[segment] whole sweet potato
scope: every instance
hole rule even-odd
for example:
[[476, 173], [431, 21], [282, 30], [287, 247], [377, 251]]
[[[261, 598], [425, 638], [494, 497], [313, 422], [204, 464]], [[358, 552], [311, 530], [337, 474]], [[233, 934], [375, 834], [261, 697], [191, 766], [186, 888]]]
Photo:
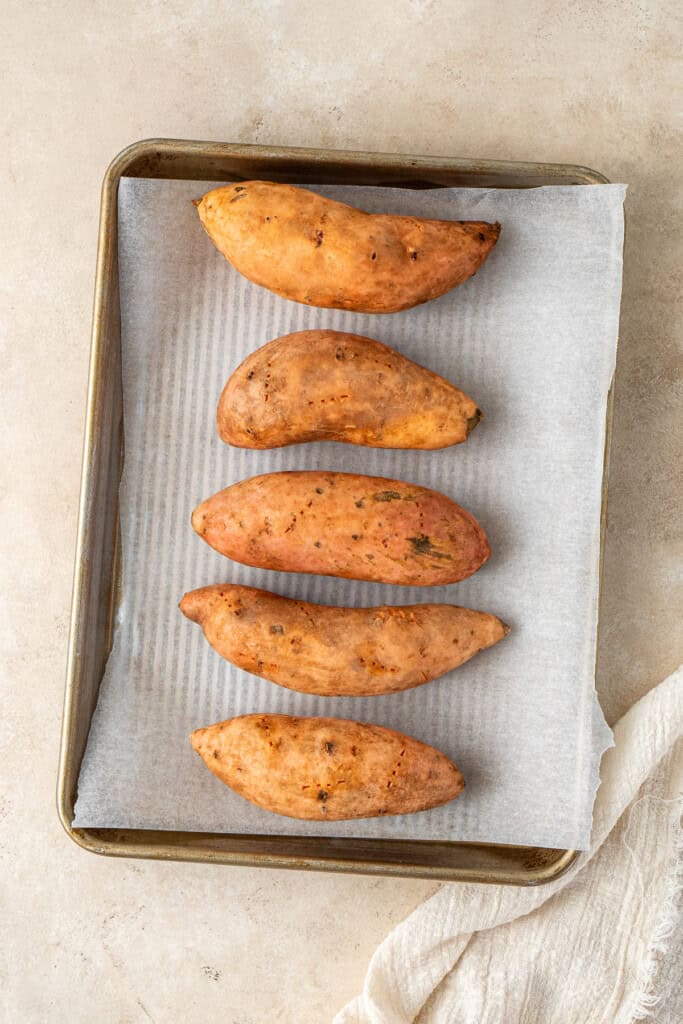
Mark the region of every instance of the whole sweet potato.
[[494, 615], [446, 604], [425, 604], [401, 607], [339, 608], [288, 599], [257, 588], [229, 584], [204, 587], [185, 594], [179, 608], [188, 618], [200, 624], [209, 643], [223, 657], [248, 671], [293, 690], [326, 696], [364, 696], [391, 693], [421, 685], [466, 662], [478, 652], [498, 642], [509, 630]]
[[383, 727], [334, 718], [301, 718], [270, 714], [254, 714], [234, 718], [193, 732], [190, 741], [209, 769], [223, 782], [241, 796], [264, 809], [293, 818], [316, 820], [335, 820], [410, 813], [438, 806], [458, 796], [464, 787], [463, 775], [443, 753], [410, 737]]
[[500, 224], [431, 220], [412, 217], [371, 214], [291, 185], [259, 181], [248, 181], [213, 189], [196, 203], [200, 220], [217, 249], [248, 279], [286, 298], [314, 306], [377, 313], [397, 312], [436, 298], [472, 276], [483, 263], [498, 239]]
[[238, 447], [262, 449], [309, 441], [343, 441], [380, 448], [436, 449], [463, 442], [482, 416], [475, 402], [439, 375], [415, 363], [380, 342], [368, 338], [332, 330], [308, 330], [275, 339], [251, 354], [231, 375], [220, 397], [217, 414], [218, 433], [223, 440]]
[[488, 559], [490, 551], [484, 531], [473, 516], [441, 493], [401, 481], [345, 473], [301, 471], [265, 474], [236, 483], [203, 502], [194, 511], [191, 523], [198, 534], [219, 552], [244, 564], [276, 570], [328, 575], [390, 583], [425, 586], [452, 583], [471, 575]]

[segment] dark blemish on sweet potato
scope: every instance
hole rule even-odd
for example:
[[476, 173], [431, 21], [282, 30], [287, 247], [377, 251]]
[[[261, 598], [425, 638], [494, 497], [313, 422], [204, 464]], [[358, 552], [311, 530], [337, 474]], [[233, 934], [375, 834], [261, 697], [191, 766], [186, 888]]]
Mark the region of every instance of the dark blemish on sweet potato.
[[410, 259], [414, 261], [418, 259], [418, 255], [417, 251], [413, 251], [410, 255]]
[[361, 499], [357, 501], [356, 500], [355, 505], [356, 507], [361, 509], [364, 508], [364, 501], [365, 500]]
[[235, 193], [236, 192], [241, 192], [245, 191], [245, 186], [236, 185], [234, 188]]
[[376, 252], [373, 252], [371, 255], [371, 260], [376, 260], [377, 256]]
[[355, 745], [352, 745], [350, 751], [350, 752], [352, 756], [356, 756], [357, 754], [357, 749]]
[[479, 235], [479, 240], [484, 241], [486, 240], [484, 234], [480, 232]]
[[325, 748], [326, 753], [331, 754], [333, 754], [332, 753], [334, 749], [334, 743], [331, 741], [326, 741], [324, 746]]
[[361, 535], [357, 534], [353, 534], [351, 538], [355, 541], [357, 541], [361, 539]]
[[336, 360], [340, 361], [345, 359], [345, 353], [343, 348], [340, 346], [336, 348], [335, 356]]
[[242, 613], [240, 609], [239, 608], [234, 610], [234, 614], [236, 617], [240, 617]]
[[316, 241], [316, 247], [320, 247], [322, 245], [324, 234], [322, 230], [317, 230], [315, 235]]
[[402, 496], [399, 492], [387, 490], [373, 494], [373, 500], [377, 502], [389, 502], [393, 500], [400, 500]]
[[236, 195], [229, 201], [230, 203], [231, 204], [240, 199], [246, 197], [247, 194], [244, 190]]
[[322, 546], [321, 542], [317, 541], [313, 543], [316, 548], [321, 548]]
[[447, 559], [452, 561], [452, 556], [444, 552], [439, 551], [435, 549], [430, 539], [427, 535], [422, 534], [415, 537], [407, 538], [413, 549], [414, 553], [421, 555], [427, 555], [431, 557]]
[[270, 626], [270, 634], [279, 634], [281, 635], [285, 633], [283, 626], [279, 624], [274, 624]]
[[327, 801], [328, 797], [328, 793], [324, 790], [323, 791], [322, 789], [318, 791], [317, 798], [319, 801], [323, 802]]
[[219, 758], [219, 751], [216, 749], [214, 749], [213, 753], [213, 757], [217, 759]]
[[255, 371], [253, 370], [251, 370], [247, 375], [246, 379], [248, 380], [252, 380], [254, 376]]
[[316, 487], [315, 490], [316, 493], [321, 495], [322, 494], [324, 493], [324, 489], [319, 487]]

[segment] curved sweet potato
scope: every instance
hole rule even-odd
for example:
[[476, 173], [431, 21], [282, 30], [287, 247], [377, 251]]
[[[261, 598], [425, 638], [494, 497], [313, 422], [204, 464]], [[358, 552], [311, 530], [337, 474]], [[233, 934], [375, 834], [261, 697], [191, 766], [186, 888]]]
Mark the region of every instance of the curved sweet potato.
[[444, 378], [410, 360], [377, 340], [332, 330], [306, 330], [275, 339], [248, 356], [229, 378], [218, 403], [217, 420], [219, 436], [226, 442], [243, 448], [266, 449], [307, 441], [342, 441], [379, 448], [437, 449], [463, 442], [482, 416], [475, 402]]
[[241, 796], [264, 809], [293, 818], [324, 821], [411, 813], [444, 804], [459, 795], [464, 787], [463, 775], [443, 753], [414, 739], [384, 727], [331, 718], [297, 718], [283, 715], [253, 714], [235, 718], [192, 732], [191, 743], [212, 773]]
[[396, 692], [424, 684], [466, 662], [478, 652], [499, 642], [509, 629], [494, 615], [446, 604], [424, 604], [400, 607], [340, 608], [293, 600], [251, 587], [226, 584], [205, 587], [186, 593], [179, 605], [186, 617], [200, 624], [209, 643], [223, 657], [247, 671], [296, 691], [328, 696], [366, 696]]
[[286, 298], [314, 306], [372, 313], [388, 313], [403, 310], [436, 298], [472, 276], [483, 263], [498, 239], [500, 224], [431, 220], [405, 216], [370, 214], [295, 186], [261, 181], [248, 181], [213, 189], [196, 203], [200, 220], [215, 246], [244, 277]]
[[302, 572], [398, 584], [423, 586], [452, 583], [472, 575], [491, 554], [485, 533], [474, 517], [441, 493], [400, 481], [354, 474], [302, 471], [265, 474], [236, 483], [203, 502], [193, 512], [192, 524], [197, 533], [219, 552], [244, 564], [289, 572]]

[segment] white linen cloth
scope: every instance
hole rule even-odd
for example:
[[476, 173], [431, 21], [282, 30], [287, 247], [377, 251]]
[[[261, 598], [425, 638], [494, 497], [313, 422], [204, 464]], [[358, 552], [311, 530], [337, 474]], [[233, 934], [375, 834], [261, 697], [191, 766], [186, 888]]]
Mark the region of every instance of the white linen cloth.
[[601, 767], [601, 783], [595, 803], [591, 847], [561, 879], [537, 889], [452, 883], [443, 887], [390, 934], [372, 958], [362, 994], [338, 1013], [334, 1024], [590, 1024], [624, 1024], [647, 1016], [660, 1000], [656, 973], [680, 914], [681, 856], [680, 798], [683, 785], [683, 707], [683, 666], [634, 705], [615, 726], [615, 747], [605, 753]]

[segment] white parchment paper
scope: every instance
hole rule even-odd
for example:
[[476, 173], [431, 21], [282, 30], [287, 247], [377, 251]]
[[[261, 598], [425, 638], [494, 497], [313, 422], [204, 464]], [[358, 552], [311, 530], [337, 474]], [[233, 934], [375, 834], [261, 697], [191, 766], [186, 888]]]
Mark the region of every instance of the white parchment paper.
[[[593, 691], [605, 410], [615, 360], [622, 270], [624, 185], [549, 187], [530, 190], [407, 190], [332, 186], [318, 191], [371, 210], [441, 218], [499, 220], [503, 227], [498, 245], [476, 277], [435, 302], [401, 314], [375, 316], [313, 309], [277, 298], [238, 275], [210, 244], [189, 201], [213, 186], [209, 183], [124, 179], [118, 193], [126, 463], [120, 492], [125, 594], [79, 780], [75, 825], [291, 834], [464, 840], [586, 848], [600, 757], [611, 738]], [[396, 477], [441, 490], [473, 512], [488, 532], [493, 557], [472, 579], [444, 588], [407, 588], [271, 572], [237, 565], [209, 548], [190, 528], [190, 514], [201, 500], [237, 480], [266, 471], [314, 467]], [[325, 698], [295, 694], [225, 663], [176, 607], [185, 590], [227, 580], [264, 587], [284, 595], [338, 605], [448, 601], [496, 613], [513, 627], [509, 638], [442, 679], [400, 694], [371, 698]], [[246, 452], [223, 445], [214, 430], [216, 401], [229, 374], [246, 355], [268, 340], [291, 331], [325, 326], [375, 337], [453, 381], [478, 401], [486, 416], [465, 445], [439, 452], [378, 451], [331, 443], [300, 445], [272, 452]], [[255, 711], [337, 716], [384, 724], [437, 746], [454, 759], [468, 780], [464, 795], [449, 805], [419, 814], [352, 822], [306, 823], [272, 815], [244, 801], [215, 779], [191, 750], [187, 737], [192, 728]]]

